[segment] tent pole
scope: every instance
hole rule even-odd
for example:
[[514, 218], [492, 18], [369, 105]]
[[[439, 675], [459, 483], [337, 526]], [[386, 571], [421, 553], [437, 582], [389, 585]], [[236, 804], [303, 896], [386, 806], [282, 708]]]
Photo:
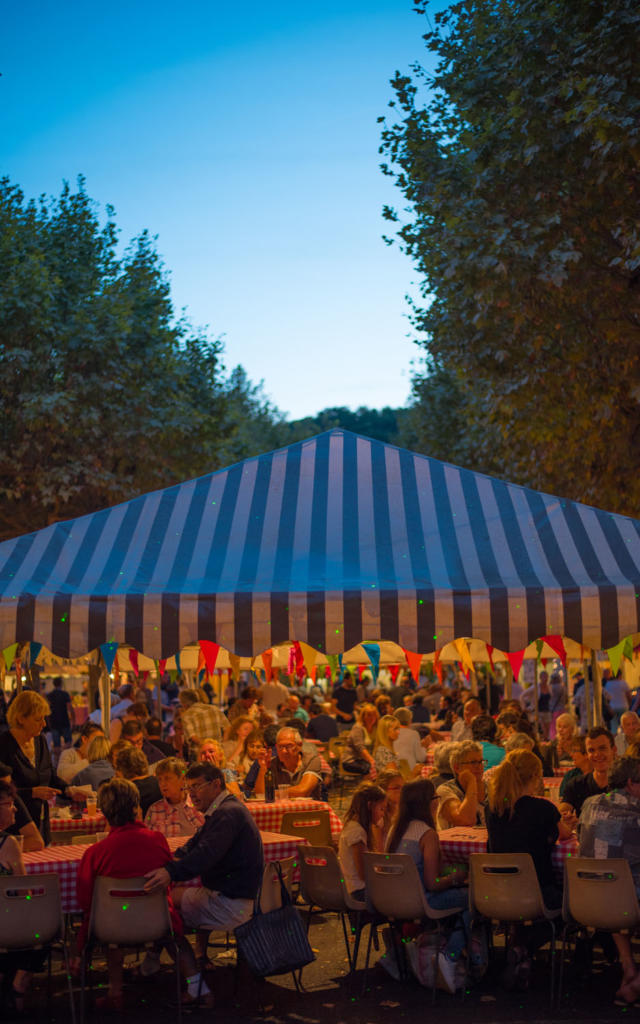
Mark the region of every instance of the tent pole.
[[538, 676], [539, 662], [537, 658], [536, 658], [533, 683], [534, 689], [534, 715], [535, 729], [537, 737], [540, 738], [539, 713], [539, 695]]
[[594, 725], [593, 684], [589, 674], [589, 666], [585, 658], [583, 661], [584, 684], [586, 697], [585, 702], [587, 717], [587, 729], [591, 729]]
[[103, 660], [99, 687], [100, 685], [101, 711], [101, 718], [104, 735], [109, 739], [110, 731], [111, 693], [111, 684], [110, 675]]
[[510, 700], [512, 698], [513, 688], [513, 670], [509, 661], [505, 662], [505, 685], [504, 694], [505, 698]]
[[593, 684], [594, 723], [599, 726], [604, 724], [602, 710], [602, 678], [596, 650], [591, 651], [591, 665]]

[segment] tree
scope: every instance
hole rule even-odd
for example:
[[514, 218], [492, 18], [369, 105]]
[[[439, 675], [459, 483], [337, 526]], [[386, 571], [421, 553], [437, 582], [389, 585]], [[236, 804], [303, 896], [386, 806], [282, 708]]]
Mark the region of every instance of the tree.
[[[444, 392], [428, 375], [434, 369], [450, 390], [461, 429], [452, 435], [449, 457], [477, 469], [499, 473], [523, 483], [638, 516], [640, 508], [640, 173], [640, 6], [633, 0], [580, 0], [463, 0], [439, 15], [424, 38], [437, 63], [431, 74], [416, 65], [411, 76], [396, 74], [393, 123], [384, 124], [381, 150], [387, 161], [382, 168], [394, 177], [409, 204], [404, 222], [391, 208], [384, 211], [422, 275], [422, 303], [412, 311], [426, 353], [427, 374], [416, 379], [414, 389], [418, 404]], [[416, 418], [423, 447], [429, 447], [434, 425], [430, 408]], [[418, 0], [416, 11], [426, 13], [427, 0]]]
[[[167, 276], [149, 234], [144, 232], [118, 257], [114, 210], [107, 208], [107, 222], [101, 226], [95, 203], [87, 196], [82, 178], [75, 192], [66, 184], [58, 198], [27, 202], [19, 189], [3, 178], [0, 182], [0, 538], [35, 529], [59, 519], [73, 517], [220, 467], [237, 425], [235, 421], [236, 380], [227, 381], [222, 360], [222, 343], [192, 330], [186, 320], [175, 320]], [[252, 453], [241, 439], [236, 446], [239, 457]]]

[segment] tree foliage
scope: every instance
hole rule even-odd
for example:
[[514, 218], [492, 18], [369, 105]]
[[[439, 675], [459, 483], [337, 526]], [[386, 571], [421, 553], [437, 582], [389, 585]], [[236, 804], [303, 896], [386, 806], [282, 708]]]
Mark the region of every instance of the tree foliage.
[[[543, 489], [636, 515], [640, 514], [640, 15], [637, 0], [463, 0], [437, 16], [424, 38], [436, 67], [430, 74], [418, 66], [393, 80], [395, 114], [384, 124], [381, 151], [409, 205], [403, 213], [384, 211], [422, 275], [422, 301], [412, 312], [426, 352], [426, 373], [415, 380], [417, 407], [413, 414], [423, 449]], [[449, 443], [436, 408], [450, 396], [454, 415]], [[415, 8], [424, 15], [427, 0], [418, 0]]]
[[[112, 208], [103, 225], [81, 179], [75, 192], [66, 184], [58, 198], [27, 202], [19, 189], [4, 178], [0, 182], [0, 538], [31, 530], [58, 519], [76, 516], [224, 465], [230, 446], [240, 458], [261, 450], [266, 424], [277, 425], [279, 417], [238, 369], [227, 377], [222, 361], [222, 343], [193, 330], [186, 320], [175, 320], [167, 276], [149, 233], [144, 232], [118, 257], [118, 235]], [[240, 435], [237, 410], [243, 402], [248, 414]]]

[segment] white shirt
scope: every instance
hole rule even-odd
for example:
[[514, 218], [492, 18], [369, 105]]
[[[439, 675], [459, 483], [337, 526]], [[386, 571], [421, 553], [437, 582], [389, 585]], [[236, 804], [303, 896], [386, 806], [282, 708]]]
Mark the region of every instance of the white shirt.
[[411, 770], [418, 763], [424, 763], [426, 759], [426, 753], [421, 743], [419, 733], [410, 727], [401, 727], [398, 737], [393, 744], [394, 752], [400, 760], [406, 760]]
[[344, 827], [340, 835], [338, 849], [338, 855], [343, 874], [346, 887], [350, 894], [365, 887], [365, 883], [357, 871], [352, 850], [353, 846], [363, 842], [367, 848], [367, 835], [365, 830], [356, 820], [350, 820]]

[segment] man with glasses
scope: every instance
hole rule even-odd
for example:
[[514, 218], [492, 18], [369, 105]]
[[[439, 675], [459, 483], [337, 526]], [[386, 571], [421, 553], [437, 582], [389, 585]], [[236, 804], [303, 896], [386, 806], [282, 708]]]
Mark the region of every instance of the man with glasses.
[[485, 820], [486, 787], [483, 778], [483, 772], [486, 767], [480, 742], [466, 741], [459, 744], [451, 756], [451, 768], [454, 774], [454, 779], [439, 786], [437, 792], [440, 802], [438, 814], [438, 829], [444, 829], [455, 827], [484, 826]]
[[[196, 887], [173, 886], [172, 897], [187, 928], [208, 931], [232, 931], [251, 917], [254, 899], [260, 888], [264, 866], [264, 859], [261, 836], [256, 824], [243, 803], [226, 790], [224, 776], [219, 768], [209, 763], [191, 765], [185, 774], [186, 788], [194, 808], [205, 816], [204, 825], [174, 854], [175, 858], [164, 867], [148, 873], [145, 889], [152, 891], [199, 877], [202, 884]], [[189, 997], [210, 993], [206, 984], [196, 972], [188, 980]]]
[[320, 758], [315, 751], [307, 752], [301, 748], [301, 738], [296, 729], [284, 727], [278, 731], [276, 738], [276, 756], [270, 759], [267, 751], [260, 758], [260, 770], [256, 784], [256, 792], [264, 792], [264, 775], [269, 764], [271, 768], [275, 787], [286, 785], [289, 789], [288, 796], [292, 798], [303, 798], [320, 799], [322, 784], [322, 771]]

